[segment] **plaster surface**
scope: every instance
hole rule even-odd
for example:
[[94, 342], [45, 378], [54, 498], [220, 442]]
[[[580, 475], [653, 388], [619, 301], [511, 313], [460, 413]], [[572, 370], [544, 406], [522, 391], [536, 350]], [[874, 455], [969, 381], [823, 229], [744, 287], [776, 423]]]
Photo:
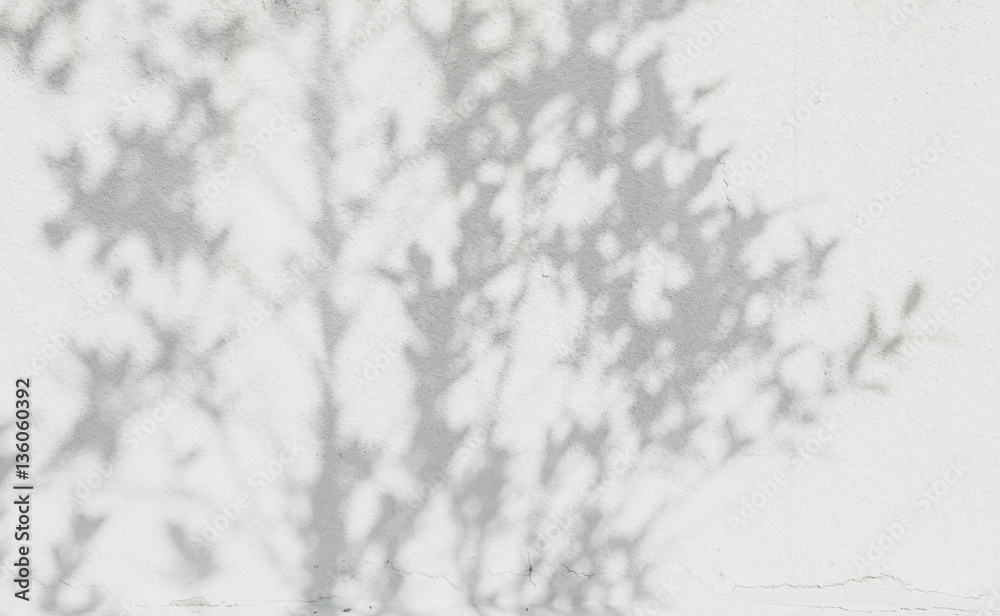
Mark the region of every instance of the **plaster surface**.
[[1000, 9], [990, 0], [829, 1], [279, 0], [10, 2], [0, 3], [0, 143], [4, 143], [0, 235], [1, 387], [0, 444], [4, 494], [14, 494], [15, 378], [31, 378], [31, 601], [16, 599], [16, 506], [0, 498], [0, 611], [13, 614], [180, 615], [435, 614], [986, 614], [1000, 612], [999, 363], [1000, 216], [997, 205]]

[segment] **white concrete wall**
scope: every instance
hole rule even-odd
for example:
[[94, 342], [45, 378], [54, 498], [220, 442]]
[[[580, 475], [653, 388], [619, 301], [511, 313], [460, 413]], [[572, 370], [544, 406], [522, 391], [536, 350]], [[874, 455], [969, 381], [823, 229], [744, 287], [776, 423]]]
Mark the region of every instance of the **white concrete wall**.
[[73, 4], [11, 1], [0, 6], [1, 141], [5, 144], [0, 247], [5, 412], [0, 422], [6, 492], [14, 496], [15, 378], [31, 378], [31, 602], [16, 599], [16, 506], [1, 498], [2, 608], [16, 614], [635, 614], [991, 613], [1000, 610], [998, 462], [997, 189], [999, 7], [985, 0], [545, 2], [476, 0], [121, 2], [85, 0]]

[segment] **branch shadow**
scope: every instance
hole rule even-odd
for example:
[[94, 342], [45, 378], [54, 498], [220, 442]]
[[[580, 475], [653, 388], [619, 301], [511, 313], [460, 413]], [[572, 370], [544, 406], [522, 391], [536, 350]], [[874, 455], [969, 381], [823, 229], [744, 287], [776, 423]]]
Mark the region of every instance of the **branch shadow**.
[[[302, 68], [305, 173], [317, 186], [309, 211], [288, 224], [306, 223], [297, 244], [316, 247], [321, 266], [298, 278], [294, 290], [268, 298], [267, 286], [253, 276], [257, 256], [232, 249], [233, 226], [208, 224], [209, 214], [231, 205], [205, 197], [205, 150], [235, 140], [238, 113], [220, 102], [216, 80], [178, 73], [157, 61], [150, 46], [137, 48], [131, 59], [139, 74], [159, 75], [174, 103], [169, 121], [136, 129], [111, 124], [98, 147], [78, 146], [48, 159], [60, 181], [67, 211], [47, 221], [41, 235], [55, 254], [83, 235], [96, 234], [91, 267], [116, 282], [122, 317], [141, 324], [113, 348], [76, 340], [71, 349], [88, 400], [59, 451], [59, 466], [95, 457], [114, 469], [126, 453], [124, 426], [167, 396], [174, 383], [212, 438], [175, 446], [169, 471], [181, 474], [219, 449], [222, 468], [243, 477], [254, 469], [236, 422], [268, 385], [252, 381], [259, 366], [276, 363], [270, 352], [244, 340], [266, 337], [241, 302], [248, 298], [266, 302], [260, 312], [285, 328], [268, 340], [303, 349], [316, 471], [304, 471], [276, 490], [288, 501], [304, 499], [309, 515], [284, 524], [294, 527], [303, 561], [293, 563], [293, 580], [308, 602], [300, 610], [352, 607], [355, 598], [390, 613], [414, 598], [413, 580], [437, 578], [464, 600], [463, 609], [542, 608], [566, 615], [606, 611], [612, 594], [629, 603], [655, 596], [661, 577], [648, 552], [666, 549], [677, 534], [664, 533], [663, 520], [741, 452], [769, 441], [781, 426], [802, 430], [816, 420], [817, 403], [852, 389], [880, 385], [861, 379], [862, 365], [873, 358], [893, 354], [903, 335], [882, 330], [877, 308], [859, 325], [858, 340], [841, 341], [840, 349], [806, 339], [790, 344], [779, 333], [790, 312], [814, 299], [837, 244], [801, 230], [801, 251], [762, 270], [752, 258], [772, 224], [789, 212], [762, 206], [740, 211], [715, 193], [723, 152], [709, 153], [669, 85], [669, 40], [644, 49], [632, 45], [691, 4], [680, 0], [665, 8], [644, 0], [619, 6], [553, 2], [532, 8], [456, 1], [446, 30], [430, 26], [406, 6], [388, 35], [406, 29], [407, 41], [433, 61], [444, 106], [415, 148], [401, 137], [412, 123], [406, 108], [386, 113], [381, 137], [392, 164], [377, 182], [384, 190], [357, 198], [330, 169], [351, 162], [342, 134], [351, 117], [337, 84], [379, 44], [339, 53], [330, 46], [336, 20], [330, 5], [273, 4], [274, 20], [314, 44], [313, 65]], [[344, 307], [342, 282], [387, 289], [403, 315], [402, 324], [385, 323], [401, 340], [394, 383], [377, 383], [381, 366], [362, 396], [344, 385], [362, 358], [345, 361], [345, 339], [365, 316]], [[174, 551], [177, 575], [207, 579], [226, 567], [216, 540], [204, 541], [203, 530], [178, 513], [159, 522]], [[236, 13], [211, 27], [196, 22], [176, 33], [194, 56], [231, 65], [253, 42], [251, 21]], [[193, 262], [205, 272], [205, 294], [241, 293], [213, 322], [201, 308], [153, 307], [138, 298], [138, 284], [166, 284], [171, 294], [184, 287], [179, 272]], [[99, 512], [88, 497], [70, 503], [67, 538], [53, 547], [60, 581], [84, 569], [83, 553], [114, 514]], [[388, 230], [379, 238], [391, 246], [362, 274], [349, 251], [360, 221], [398, 223], [383, 204], [392, 186], [415, 216], [403, 221], [401, 241]], [[374, 446], [345, 427], [358, 410], [374, 417], [386, 406], [382, 391], [399, 386], [405, 407], [397, 419], [405, 447], [387, 439]], [[14, 43], [23, 66], [34, 71], [46, 20], [0, 21], [0, 38]], [[206, 477], [168, 495], [212, 522], [217, 507]], [[821, 391], [804, 392], [784, 368], [804, 352], [820, 356]], [[417, 212], [418, 186], [439, 170], [441, 220]], [[42, 605], [52, 613], [88, 613], [108, 597], [94, 588], [90, 604], [67, 611], [62, 587], [51, 588]], [[153, 265], [144, 271], [123, 268], [112, 255], [124, 246], [138, 245]], [[44, 83], [57, 92], [73, 79], [73, 60], [45, 69]], [[254, 534], [250, 540], [273, 562], [282, 562], [283, 543]], [[668, 493], [644, 494], [642, 483], [653, 475], [672, 484]], [[743, 383], [743, 404], [725, 400], [727, 382]], [[918, 285], [905, 300], [904, 319], [920, 302]], [[74, 19], [79, 3], [64, 3], [59, 19]], [[488, 43], [490, 29], [507, 27], [502, 43]], [[297, 258], [299, 245], [272, 260]]]

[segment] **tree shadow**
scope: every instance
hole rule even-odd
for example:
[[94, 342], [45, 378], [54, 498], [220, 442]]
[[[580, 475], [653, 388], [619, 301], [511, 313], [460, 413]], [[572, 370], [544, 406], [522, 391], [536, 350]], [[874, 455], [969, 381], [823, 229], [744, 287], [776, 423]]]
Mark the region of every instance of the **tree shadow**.
[[[840, 347], [779, 333], [791, 314], [814, 300], [835, 245], [802, 228], [798, 254], [762, 268], [754, 259], [774, 221], [789, 213], [762, 206], [740, 212], [716, 192], [722, 152], [709, 154], [667, 84], [670, 41], [638, 45], [690, 4], [637, 1], [619, 6], [552, 2], [539, 7], [458, 1], [446, 29], [401, 8], [380, 33], [371, 27], [348, 53], [331, 47], [336, 19], [329, 4], [269, 3], [267, 17], [312, 44], [311, 64], [295, 75], [304, 83], [296, 144], [314, 192], [306, 200], [288, 189], [265, 209], [300, 229], [293, 244], [261, 254], [232, 246], [253, 224], [208, 222], [233, 202], [216, 200], [206, 186], [237, 159], [239, 108], [219, 102], [223, 79], [184, 73], [144, 45], [129, 60], [164, 85], [173, 104], [165, 122], [112, 123], [96, 144], [49, 156], [69, 207], [40, 230], [53, 252], [92, 232], [97, 238], [90, 265], [116, 283], [123, 297], [117, 315], [133, 328], [110, 348], [78, 339], [65, 373], [79, 371], [88, 402], [61, 446], [57, 473], [93, 456], [117, 469], [129, 423], [170, 395], [179, 396], [210, 436], [170, 449], [169, 469], [180, 474], [213, 457], [236, 486], [255, 469], [244, 450], [279, 446], [280, 436], [262, 428], [264, 444], [247, 441], [240, 419], [275, 387], [260, 374], [281, 368], [273, 349], [293, 348], [306, 359], [297, 371], [312, 397], [294, 412], [307, 424], [315, 465], [273, 488], [287, 501], [306, 499], [308, 516], [270, 519], [293, 527], [303, 556], [290, 575], [306, 600], [303, 612], [365, 598], [389, 611], [414, 599], [413, 582], [437, 578], [465, 599], [465, 607], [546, 608], [557, 613], [603, 612], [611, 595], [632, 603], [654, 596], [661, 580], [649, 552], [665, 549], [663, 519], [748, 447], [767, 442], [781, 426], [802, 430], [814, 419], [817, 402], [858, 387], [878, 387], [860, 378], [863, 363], [900, 347], [902, 335], [881, 331], [877, 308]], [[379, 188], [359, 195], [335, 171], [356, 161], [347, 134], [354, 112], [337, 85], [379, 54], [395, 59], [380, 43], [395, 36], [432, 61], [441, 110], [415, 132], [412, 106], [396, 106], [376, 124], [389, 167], [372, 173]], [[177, 568], [207, 579], [225, 567], [220, 544], [205, 540], [196, 520], [215, 520], [217, 485], [200, 478], [149, 500], [180, 502], [196, 515], [169, 514], [157, 522], [173, 549]], [[381, 327], [399, 340], [398, 363], [373, 368], [345, 342], [370, 314], [344, 305], [344, 288], [353, 284], [389, 294], [402, 319]], [[194, 58], [229, 67], [252, 48], [254, 19], [236, 11], [209, 25], [190, 21], [175, 36]], [[87, 498], [70, 503], [66, 536], [54, 548], [60, 581], [73, 578], [101, 527], [116, 517]], [[0, 38], [14, 43], [23, 66], [34, 71], [47, 17], [17, 26], [0, 21]], [[153, 305], [138, 287], [159, 284], [180, 297], [189, 286], [181, 272], [193, 267], [204, 274], [198, 291], [212, 306]], [[320, 265], [276, 293], [255, 270], [263, 262], [278, 275], [312, 246]], [[819, 357], [820, 389], [803, 388], [785, 369], [805, 353]], [[358, 234], [384, 223], [371, 241], [389, 244], [363, 272], [356, 267]], [[42, 602], [52, 613], [86, 613], [108, 598], [95, 588], [90, 605], [67, 611], [55, 586]], [[44, 69], [47, 86], [60, 92], [73, 77], [72, 60]], [[271, 560], [282, 563], [283, 540], [254, 534], [250, 539]], [[138, 251], [149, 263], [131, 268], [113, 255], [124, 247]], [[662, 494], [643, 493], [642, 484], [652, 476], [671, 484]], [[372, 416], [371, 434], [348, 427], [358, 414]], [[58, 20], [74, 20], [82, 3], [65, 3]], [[377, 418], [395, 399], [404, 408], [389, 421]], [[917, 286], [903, 307], [906, 318], [921, 299]], [[429, 198], [443, 214], [417, 211]], [[361, 371], [363, 393], [348, 384]], [[401, 201], [404, 221], [386, 204]], [[730, 385], [743, 393], [727, 400]]]

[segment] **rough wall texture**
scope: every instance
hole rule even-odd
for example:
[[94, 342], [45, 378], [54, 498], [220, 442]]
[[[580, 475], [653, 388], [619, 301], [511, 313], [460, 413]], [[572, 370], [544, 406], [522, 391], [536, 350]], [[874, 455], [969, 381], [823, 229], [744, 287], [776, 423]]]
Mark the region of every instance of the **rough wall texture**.
[[[996, 207], [1000, 8], [989, 0], [830, 1], [752, 0], [394, 0], [10, 1], [0, 5], [3, 170], [0, 240], [2, 331], [2, 599], [4, 613], [117, 615], [500, 614], [990, 613], [1000, 609], [997, 322], [1000, 216]], [[16, 391], [16, 378], [30, 379], [30, 540], [17, 540]], [[29, 545], [28, 577], [15, 562]]]

